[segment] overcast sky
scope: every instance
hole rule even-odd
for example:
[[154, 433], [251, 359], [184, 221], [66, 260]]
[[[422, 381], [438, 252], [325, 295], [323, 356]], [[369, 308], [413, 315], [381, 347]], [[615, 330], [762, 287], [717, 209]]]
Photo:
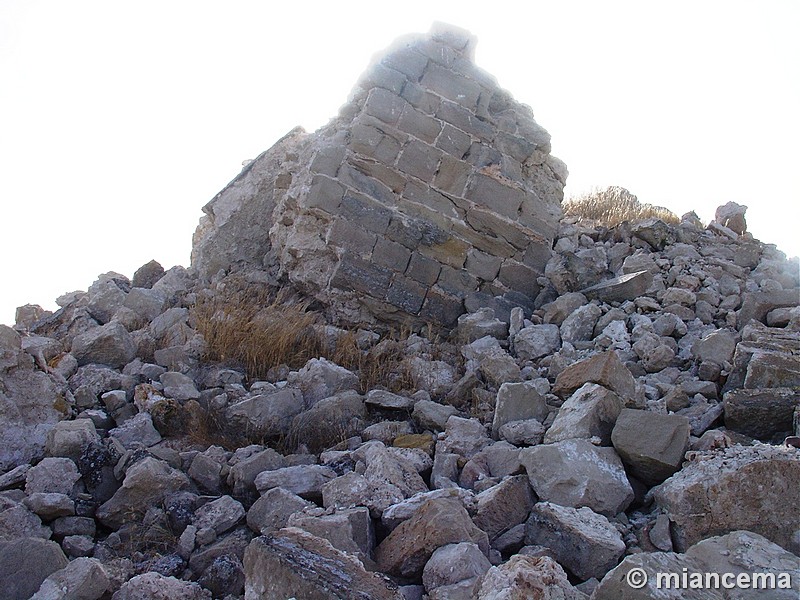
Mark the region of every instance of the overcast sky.
[[607, 184], [627, 187], [643, 201], [666, 206], [679, 215], [694, 209], [705, 222], [713, 217], [715, 207], [730, 200], [749, 205], [747, 216], [752, 234], [792, 255], [800, 255], [800, 110], [800, 4], [797, 0], [630, 2], [597, 1], [525, 2], [270, 2], [238, 1], [0, 0], [0, 323], [13, 323], [15, 306], [33, 302], [51, 309], [58, 294], [88, 287], [100, 273], [114, 270], [129, 276], [153, 257], [166, 267], [189, 264], [191, 237], [205, 203], [239, 172], [242, 160], [255, 157], [297, 124], [313, 131], [335, 115], [371, 58], [401, 34], [427, 31], [434, 19], [465, 27], [479, 37], [475, 60], [519, 100], [531, 106], [538, 122], [553, 135], [553, 152], [569, 165], [568, 194]]

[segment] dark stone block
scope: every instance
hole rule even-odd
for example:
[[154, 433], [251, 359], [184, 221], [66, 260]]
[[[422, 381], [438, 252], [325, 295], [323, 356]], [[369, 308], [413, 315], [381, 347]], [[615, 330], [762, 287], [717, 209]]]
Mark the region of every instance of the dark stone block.
[[430, 258], [424, 256], [414, 251], [411, 256], [406, 272], [409, 277], [421, 283], [429, 286], [434, 284], [438, 278], [441, 268], [441, 264]]
[[429, 61], [428, 57], [410, 48], [405, 48], [393, 52], [387, 55], [383, 60], [383, 64], [394, 70], [404, 74], [410, 81], [417, 82], [421, 79], [427, 65]]
[[399, 272], [405, 272], [407, 266], [408, 266], [411, 253], [406, 247], [400, 244], [382, 237], [378, 239], [373, 251], [372, 260], [377, 264]]
[[468, 134], [448, 123], [445, 123], [442, 132], [436, 142], [436, 146], [445, 152], [452, 155], [459, 160], [463, 159], [470, 148], [472, 143], [472, 139]]
[[342, 199], [340, 210], [340, 214], [347, 219], [352, 221], [369, 231], [382, 235], [386, 232], [392, 215], [392, 211], [369, 197], [353, 192], [348, 192]]
[[391, 282], [392, 274], [390, 270], [359, 258], [351, 253], [347, 252], [342, 257], [336, 273], [331, 281], [331, 285], [340, 289], [356, 291], [381, 299], [385, 296]]
[[451, 295], [435, 287], [429, 290], [422, 308], [419, 313], [420, 317], [448, 328], [455, 326], [458, 318], [464, 311], [463, 302], [461, 299]]
[[408, 80], [404, 74], [383, 64], [376, 64], [366, 73], [358, 83], [363, 89], [375, 88], [384, 89], [397, 95], [401, 93], [405, 85]]
[[363, 110], [366, 114], [374, 117], [388, 124], [396, 124], [407, 102], [396, 94], [381, 88], [375, 88], [370, 91]]
[[527, 266], [521, 263], [509, 259], [504, 262], [500, 269], [498, 277], [500, 282], [510, 289], [522, 293], [531, 298], [535, 298], [539, 292], [540, 287], [537, 281], [537, 273]]
[[442, 152], [423, 142], [412, 140], [403, 148], [398, 163], [398, 168], [402, 171], [425, 182], [431, 182], [437, 169]]
[[481, 91], [481, 87], [477, 82], [446, 68], [433, 64], [428, 67], [421, 81], [422, 85], [428, 89], [451, 101], [455, 102], [471, 111], [475, 111]]
[[351, 164], [345, 162], [340, 171], [339, 181], [361, 192], [385, 205], [390, 206], [396, 204], [396, 195], [389, 187], [360, 170]]
[[475, 115], [461, 105], [445, 100], [436, 112], [436, 116], [440, 119], [447, 122], [471, 135], [486, 141], [492, 141], [494, 134], [494, 128], [488, 123], [481, 120]]
[[360, 255], [367, 255], [371, 253], [377, 239], [376, 235], [365, 231], [359, 227], [353, 222], [343, 219], [336, 219], [329, 232], [327, 240], [328, 243], [348, 250]]
[[524, 191], [501, 182], [494, 178], [479, 173], [474, 176], [467, 188], [466, 198], [512, 219], [516, 219], [521, 205], [525, 197]]
[[403, 89], [402, 96], [405, 100], [415, 108], [427, 115], [434, 115], [441, 105], [441, 98], [418, 85], [409, 82]]
[[478, 288], [478, 283], [477, 279], [464, 269], [456, 269], [446, 265], [442, 267], [437, 283], [437, 285], [444, 291], [460, 298], [464, 297], [469, 293], [473, 292]]
[[396, 275], [387, 293], [386, 298], [387, 302], [411, 314], [416, 314], [421, 308], [426, 296], [427, 288], [415, 281], [402, 275]]
[[404, 108], [397, 125], [399, 130], [410, 134], [429, 144], [433, 144], [441, 131], [443, 126], [440, 121], [417, 110], [409, 104]]
[[469, 165], [448, 155], [444, 155], [440, 163], [438, 172], [435, 174], [434, 183], [435, 187], [447, 193], [457, 196], [462, 196], [468, 179], [473, 170]]
[[325, 176], [318, 175], [313, 178], [307, 201], [307, 205], [311, 208], [320, 208], [331, 213], [335, 212], [338, 208], [344, 193], [344, 188], [336, 181]]

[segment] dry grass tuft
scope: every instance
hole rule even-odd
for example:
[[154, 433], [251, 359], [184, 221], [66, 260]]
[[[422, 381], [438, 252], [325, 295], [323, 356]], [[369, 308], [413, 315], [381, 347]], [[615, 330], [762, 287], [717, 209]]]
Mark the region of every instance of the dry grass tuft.
[[568, 199], [563, 206], [565, 216], [575, 216], [585, 219], [592, 219], [609, 228], [626, 221], [633, 223], [650, 218], [657, 218], [667, 223], [678, 224], [681, 220], [668, 209], [639, 202], [637, 197], [624, 188], [617, 186], [613, 186], [603, 189], [595, 189], [587, 193]]

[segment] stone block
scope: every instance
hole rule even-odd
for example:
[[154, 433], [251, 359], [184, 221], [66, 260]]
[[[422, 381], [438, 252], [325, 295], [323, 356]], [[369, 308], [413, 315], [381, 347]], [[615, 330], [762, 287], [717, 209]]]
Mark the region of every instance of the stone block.
[[331, 213], [335, 213], [340, 205], [344, 192], [344, 188], [336, 181], [326, 176], [318, 175], [313, 178], [307, 201], [309, 208], [319, 208]]
[[401, 96], [410, 104], [415, 108], [427, 115], [434, 115], [441, 105], [441, 97], [425, 89], [421, 86], [410, 82], [404, 86]]
[[436, 141], [436, 147], [451, 155], [458, 160], [462, 160], [471, 147], [472, 139], [470, 135], [448, 123], [445, 123], [441, 133]]
[[406, 275], [422, 284], [429, 285], [433, 285], [438, 278], [441, 268], [441, 264], [434, 260], [414, 251], [411, 255], [408, 266], [406, 270]]
[[531, 298], [535, 298], [539, 294], [540, 287], [537, 281], [537, 273], [527, 266], [511, 259], [506, 259], [502, 264], [498, 276], [498, 280], [509, 289], [522, 293]]
[[793, 417], [800, 404], [800, 390], [787, 388], [773, 388], [769, 389], [741, 389], [730, 391], [724, 395], [724, 420], [727, 428], [763, 441], [770, 441], [777, 435], [790, 435], [793, 429]]
[[490, 124], [477, 118], [473, 113], [456, 103], [444, 100], [436, 112], [436, 117], [477, 138], [487, 141], [491, 141], [494, 136], [494, 129]]
[[396, 125], [407, 102], [394, 93], [382, 88], [375, 88], [370, 91], [363, 109], [365, 114], [376, 118], [387, 124]]
[[[355, 164], [345, 163], [340, 170], [340, 174], [339, 181], [387, 206], [393, 206], [396, 202], [396, 195], [389, 186], [370, 175]], [[368, 163], [362, 163], [363, 166]]]
[[339, 213], [343, 217], [358, 225], [364, 229], [379, 235], [383, 235], [388, 228], [391, 219], [392, 211], [386, 207], [372, 199], [364, 195], [353, 192], [348, 192], [343, 196]]
[[404, 190], [403, 199], [399, 204], [400, 208], [406, 213], [420, 216], [434, 222], [447, 229], [452, 225], [451, 219], [459, 218], [461, 214], [456, 206], [449, 197], [431, 188], [425, 183], [412, 180], [408, 182]]
[[425, 301], [419, 315], [421, 318], [430, 320], [449, 328], [453, 327], [457, 322], [458, 317], [463, 313], [463, 300], [455, 296], [448, 294], [439, 288], [434, 287], [429, 290]]
[[433, 144], [441, 132], [443, 126], [441, 121], [429, 116], [407, 104], [404, 108], [397, 125], [398, 129], [404, 132], [412, 135], [429, 144]]
[[361, 259], [347, 251], [342, 257], [337, 270], [331, 281], [332, 286], [367, 294], [377, 298], [383, 298], [388, 290], [391, 280], [392, 274], [390, 270], [365, 260]]
[[344, 160], [345, 154], [345, 148], [338, 146], [322, 147], [313, 158], [310, 166], [310, 170], [315, 173], [324, 175], [335, 178], [341, 165]]
[[440, 288], [446, 292], [459, 297], [465, 297], [467, 294], [476, 290], [478, 286], [478, 281], [467, 271], [463, 269], [455, 269], [449, 266], [444, 265], [441, 270], [437, 283]]
[[421, 79], [429, 60], [426, 56], [412, 48], [406, 47], [393, 52], [387, 55], [381, 62], [388, 67], [405, 75], [410, 81], [417, 82]]
[[616, 353], [612, 350], [591, 357], [570, 365], [557, 376], [553, 390], [554, 394], [564, 397], [570, 395], [581, 386], [588, 382], [594, 382], [614, 391], [624, 399], [634, 400], [636, 395], [636, 384], [631, 373], [619, 359]]
[[613, 392], [597, 384], [587, 383], [570, 396], [560, 408], [554, 421], [544, 438], [545, 443], [551, 443], [572, 438], [582, 438], [589, 439], [593, 437], [599, 438], [601, 444], [606, 446], [611, 445], [611, 435], [616, 421], [624, 405], [621, 399]]
[[604, 302], [621, 302], [629, 300], [633, 300], [645, 293], [652, 283], [653, 279], [653, 274], [646, 270], [642, 270], [617, 277], [586, 288], [580, 291], [588, 298], [591, 299], [596, 298]]
[[521, 382], [519, 383], [505, 383], [501, 385], [498, 391], [495, 410], [492, 425], [492, 436], [497, 439], [499, 430], [505, 423], [534, 419], [540, 422], [544, 422], [550, 412], [544, 398], [536, 389], [535, 385], [530, 382]]
[[[508, 220], [501, 217], [492, 211], [481, 208], [473, 208], [466, 214], [466, 219], [470, 226], [476, 231], [490, 236], [497, 237], [512, 245], [517, 250], [525, 250], [531, 242], [529, 233], [522, 227]], [[478, 243], [473, 244], [481, 249]], [[515, 251], [508, 255], [509, 256], [513, 255]]]
[[468, 179], [474, 170], [468, 164], [449, 155], [444, 154], [441, 159], [438, 170], [433, 181], [435, 187], [447, 193], [457, 196], [462, 196]]
[[373, 249], [372, 257], [372, 261], [379, 265], [401, 273], [405, 272], [411, 256], [411, 251], [401, 244], [394, 242], [383, 237], [379, 237]]
[[419, 252], [425, 256], [456, 269], [461, 269], [466, 261], [466, 254], [469, 246], [466, 242], [450, 236], [446, 241], [428, 245], [420, 245]]
[[398, 168], [405, 173], [428, 183], [432, 181], [438, 167], [441, 151], [423, 142], [416, 140], [412, 140], [403, 148], [398, 161]]
[[326, 240], [328, 244], [342, 248], [356, 255], [364, 257], [370, 254], [377, 240], [377, 236], [362, 229], [355, 224], [359, 222], [340, 218], [337, 218], [334, 222], [330, 229]]
[[473, 248], [468, 250], [465, 267], [468, 272], [475, 277], [484, 281], [492, 281], [498, 274], [502, 261], [499, 257], [491, 255]]
[[416, 314], [421, 308], [426, 296], [427, 288], [410, 278], [397, 274], [394, 279], [389, 288], [386, 295], [385, 300], [389, 303], [411, 314]]
[[453, 71], [434, 64], [429, 66], [422, 78], [421, 84], [428, 89], [472, 111], [476, 109], [481, 90], [481, 86], [475, 81], [458, 74]]
[[482, 206], [487, 207], [508, 218], [517, 219], [525, 194], [522, 190], [502, 182], [492, 177], [479, 173], [474, 175], [467, 188], [465, 197]]
[[[355, 122], [352, 128], [349, 146], [351, 150], [366, 157], [372, 158], [386, 164], [393, 164], [400, 151], [401, 142], [393, 136], [387, 135], [383, 130], [387, 127], [376, 119], [362, 118]], [[337, 165], [337, 173], [341, 164]]]

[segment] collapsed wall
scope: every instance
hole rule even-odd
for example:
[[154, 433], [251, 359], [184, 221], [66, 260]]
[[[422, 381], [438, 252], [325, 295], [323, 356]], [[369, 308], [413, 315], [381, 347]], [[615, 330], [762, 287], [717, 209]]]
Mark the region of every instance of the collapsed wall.
[[207, 205], [193, 241], [192, 264], [202, 279], [211, 279], [221, 272], [260, 270], [323, 303], [336, 321], [351, 323], [405, 321], [451, 327], [464, 309], [464, 300], [473, 294], [505, 295], [515, 300], [534, 299], [539, 291], [537, 278], [543, 274], [557, 230], [567, 170], [561, 161], [550, 155], [550, 135], [534, 120], [531, 108], [516, 101], [472, 61], [475, 39], [460, 30], [436, 28], [428, 35], [400, 39], [367, 70], [335, 120], [311, 135], [297, 127], [256, 159]]

